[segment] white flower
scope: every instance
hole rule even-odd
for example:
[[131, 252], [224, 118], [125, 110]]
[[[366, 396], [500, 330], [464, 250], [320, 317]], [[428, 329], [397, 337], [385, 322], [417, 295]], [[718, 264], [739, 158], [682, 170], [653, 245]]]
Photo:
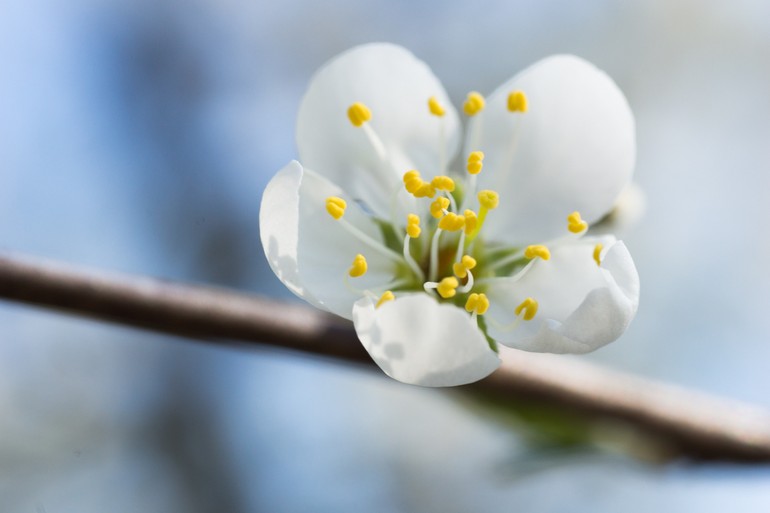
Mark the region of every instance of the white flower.
[[590, 224], [610, 211], [618, 195], [631, 179], [635, 149], [633, 117], [623, 95], [607, 75], [576, 56], [559, 55], [544, 59], [509, 80], [487, 98], [471, 92], [462, 109], [470, 119], [456, 171], [450, 168], [462, 142], [460, 119], [443, 88], [427, 66], [404, 49], [387, 43], [355, 47], [327, 63], [314, 77], [300, 107], [296, 132], [301, 163], [291, 162], [274, 177], [265, 190], [260, 211], [261, 239], [271, 268], [291, 291], [315, 306], [352, 320], [359, 337], [372, 358], [388, 375], [403, 382], [428, 386], [451, 386], [477, 381], [499, 366], [495, 343], [531, 351], [582, 354], [619, 338], [636, 313], [639, 290], [638, 274], [626, 247], [611, 236], [584, 236]]

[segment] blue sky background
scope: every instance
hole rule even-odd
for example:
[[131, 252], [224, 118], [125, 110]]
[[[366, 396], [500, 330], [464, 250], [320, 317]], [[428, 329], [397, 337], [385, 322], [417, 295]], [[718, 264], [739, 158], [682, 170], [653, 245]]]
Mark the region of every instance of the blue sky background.
[[[470, 89], [487, 92], [525, 66], [552, 53], [576, 53], [606, 70], [625, 92], [638, 120], [637, 180], [647, 193], [648, 211], [643, 223], [624, 236], [643, 278], [639, 316], [622, 340], [585, 358], [619, 368], [770, 407], [770, 329], [765, 318], [769, 302], [770, 136], [770, 7], [763, 1], [508, 2], [304, 1], [125, 0], [0, 0], [0, 249], [104, 269], [222, 285], [291, 300], [267, 267], [258, 239], [260, 193], [273, 173], [295, 157], [294, 118], [309, 77], [325, 60], [358, 43], [387, 40], [404, 45], [432, 66], [458, 105]], [[518, 434], [465, 407], [452, 394], [404, 386], [368, 371], [269, 350], [223, 349], [3, 303], [0, 307], [0, 498], [4, 511], [146, 512], [520, 511], [767, 511], [770, 504], [770, 467], [645, 465], [612, 453], [534, 456]]]

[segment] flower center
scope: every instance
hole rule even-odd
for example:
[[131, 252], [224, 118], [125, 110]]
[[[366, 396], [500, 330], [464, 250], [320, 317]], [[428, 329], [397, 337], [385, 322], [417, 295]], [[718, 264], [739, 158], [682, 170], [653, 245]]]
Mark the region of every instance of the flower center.
[[[485, 284], [496, 277], [518, 275], [528, 272], [530, 260], [550, 261], [552, 253], [547, 244], [535, 244], [520, 248], [505, 248], [492, 244], [486, 245], [482, 233], [488, 215], [500, 205], [501, 199], [497, 192], [492, 190], [477, 191], [477, 178], [484, 168], [484, 152], [472, 150], [467, 157], [466, 174], [460, 183], [446, 174], [445, 135], [444, 117], [447, 111], [435, 96], [427, 101], [429, 114], [437, 118], [439, 134], [439, 173], [428, 180], [417, 170], [408, 170], [403, 175], [403, 191], [417, 199], [425, 201], [426, 220], [422, 220], [417, 212], [409, 213], [404, 224], [397, 220], [377, 220], [383, 232], [383, 241], [379, 241], [363, 232], [344, 218], [347, 204], [341, 197], [326, 198], [326, 211], [366, 247], [364, 251], [374, 251], [392, 261], [395, 269], [393, 281], [367, 290], [356, 289], [350, 281], [365, 275], [369, 269], [364, 252], [356, 255], [344, 280], [350, 290], [376, 300], [376, 307], [394, 299], [397, 292], [416, 292], [421, 290], [436, 297], [440, 301], [451, 302], [469, 312], [474, 320], [488, 311], [491, 303], [485, 294]], [[383, 161], [387, 160], [385, 147], [370, 124], [372, 113], [366, 105], [357, 102], [351, 105], [347, 114], [352, 125], [364, 131], [370, 144]], [[531, 321], [537, 314], [539, 305], [536, 299], [528, 297], [513, 311], [517, 320], [505, 327], [491, 319], [492, 323], [504, 330], [513, 330], [523, 321]], [[508, 97], [507, 108], [517, 118], [528, 111], [528, 97], [521, 91], [512, 91]], [[589, 227], [576, 211], [567, 216], [568, 238], [581, 237]], [[479, 93], [471, 92], [462, 107], [470, 118], [484, 110], [485, 100]], [[593, 253], [594, 262], [601, 266], [602, 244], [597, 244]], [[477, 137], [478, 123], [471, 123], [469, 139], [472, 143]], [[477, 209], [462, 208], [476, 197]], [[520, 119], [513, 134], [515, 140]], [[392, 191], [393, 199], [400, 192]], [[513, 139], [510, 152], [516, 146]], [[559, 244], [559, 239], [548, 244]]]

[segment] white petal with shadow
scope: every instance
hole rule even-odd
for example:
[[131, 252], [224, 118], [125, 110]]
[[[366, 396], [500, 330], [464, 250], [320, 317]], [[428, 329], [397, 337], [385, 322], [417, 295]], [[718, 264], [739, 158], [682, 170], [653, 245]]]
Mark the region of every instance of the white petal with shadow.
[[432, 387], [461, 385], [479, 380], [493, 372], [499, 365], [500, 361], [496, 353], [490, 349], [488, 343], [467, 312], [456, 306], [439, 302], [426, 294], [421, 293], [399, 297], [376, 308], [372, 299], [366, 298], [357, 302], [353, 311], [353, 321], [360, 340], [373, 359], [387, 375], [405, 383]]
[[[529, 351], [560, 353], [586, 353], [615, 340], [624, 332], [635, 315], [638, 306], [639, 282], [637, 271], [625, 245], [611, 237], [584, 238], [579, 241], [553, 247], [550, 261], [536, 260], [528, 272], [518, 279], [502, 278], [490, 280], [487, 292], [491, 306], [486, 316], [496, 322], [488, 322], [490, 336], [505, 345]], [[513, 331], [498, 325], [511, 326], [516, 319], [515, 309], [527, 297], [533, 297], [540, 306], [533, 320], [520, 322]], [[600, 266], [593, 260], [593, 248], [598, 241], [604, 244]]]

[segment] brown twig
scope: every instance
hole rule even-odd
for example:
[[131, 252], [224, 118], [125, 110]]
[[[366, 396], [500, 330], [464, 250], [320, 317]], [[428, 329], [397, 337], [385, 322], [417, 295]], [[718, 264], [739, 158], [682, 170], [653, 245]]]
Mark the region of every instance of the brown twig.
[[[175, 284], [147, 278], [110, 275], [16, 256], [0, 256], [0, 298], [54, 309], [142, 328], [215, 342], [237, 341], [262, 344], [353, 362], [372, 364], [348, 323], [310, 308], [285, 304], [215, 288]], [[506, 353], [502, 367], [480, 383], [464, 388], [498, 400], [533, 404], [566, 412], [586, 419], [624, 425], [672, 454], [698, 459], [717, 459], [737, 461], [770, 461], [770, 413], [760, 409], [659, 382], [612, 371], [574, 359], [512, 351]]]

